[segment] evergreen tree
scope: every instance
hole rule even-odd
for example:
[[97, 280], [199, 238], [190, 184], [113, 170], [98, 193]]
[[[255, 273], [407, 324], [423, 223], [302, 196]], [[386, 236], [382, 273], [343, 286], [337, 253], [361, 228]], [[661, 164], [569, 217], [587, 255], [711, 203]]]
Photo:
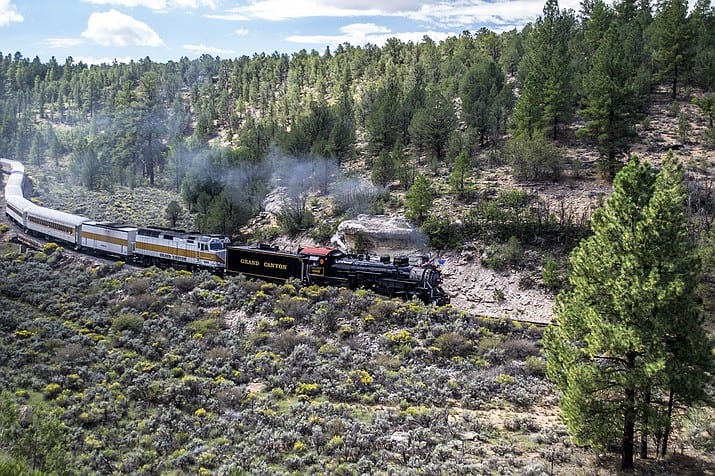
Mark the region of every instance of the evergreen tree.
[[538, 87], [536, 74], [530, 72], [524, 80], [520, 96], [516, 103], [512, 119], [514, 125], [512, 132], [515, 137], [523, 136], [529, 140], [539, 138], [543, 136], [547, 127], [546, 119], [543, 114], [543, 101]]
[[573, 111], [573, 101], [574, 91], [572, 58], [569, 45], [575, 21], [572, 12], [560, 11], [557, 0], [547, 0], [543, 10], [543, 15], [538, 18], [526, 41], [526, 53], [520, 64], [520, 73], [522, 77], [522, 93], [517, 102], [519, 113], [514, 116], [516, 134], [525, 134], [531, 138], [542, 132], [542, 128], [549, 128], [551, 137], [556, 138], [560, 126], [569, 121]]
[[501, 103], [500, 98], [511, 93], [507, 86], [504, 74], [491, 58], [483, 58], [465, 75], [460, 84], [460, 96], [462, 103], [463, 116], [466, 123], [477, 131], [480, 145], [483, 146], [491, 131], [499, 127], [499, 107]]
[[[558, 296], [555, 306], [556, 318], [544, 335], [544, 344], [547, 356], [547, 374], [563, 393], [561, 406], [569, 431], [578, 443], [606, 448], [620, 442], [622, 469], [632, 469], [636, 431], [646, 437], [652, 432], [663, 436], [665, 447], [675, 401], [686, 405], [703, 398], [703, 389], [713, 364], [696, 300], [697, 256], [688, 235], [684, 204], [685, 192], [682, 168], [669, 158], [658, 175], [635, 157], [615, 176], [613, 194], [593, 218], [593, 235], [583, 241], [571, 254], [572, 273], [569, 278], [571, 288]], [[665, 408], [657, 402], [667, 402]]]
[[689, 21], [694, 38], [695, 48], [692, 67], [692, 78], [695, 84], [705, 91], [711, 91], [715, 90], [715, 11], [711, 5], [711, 0], [697, 0], [688, 21]]
[[439, 164], [444, 161], [449, 137], [454, 132], [457, 122], [455, 111], [451, 103], [439, 91], [429, 95], [425, 107], [421, 108], [414, 114], [409, 128], [415, 142], [426, 151], [430, 159]]
[[388, 84], [381, 88], [377, 93], [374, 100], [369, 106], [369, 111], [366, 118], [365, 126], [368, 137], [368, 148], [369, 152], [376, 154], [384, 150], [391, 150], [397, 140], [402, 138], [403, 117], [402, 112], [402, 95], [397, 83], [392, 79]]
[[460, 198], [464, 198], [466, 190], [467, 180], [472, 173], [473, 165], [470, 156], [463, 150], [455, 159], [452, 171], [449, 178], [450, 185], [455, 194]]
[[397, 173], [397, 169], [396, 164], [391, 153], [384, 151], [379, 154], [373, 165], [371, 173], [371, 179], [372, 183], [378, 186], [383, 187], [387, 186], [395, 177]]
[[667, 80], [671, 82], [671, 94], [672, 100], [676, 98], [678, 86], [681, 81], [687, 81], [693, 58], [693, 41], [691, 26], [687, 20], [687, 14], [688, 4], [687, 0], [665, 0], [660, 6], [653, 24], [653, 29], [656, 64], [658, 68], [658, 75], [661, 80]]
[[415, 179], [413, 184], [407, 192], [406, 198], [407, 216], [415, 220], [419, 223], [422, 223], [434, 204], [435, 193], [428, 179], [422, 175], [418, 175]]
[[589, 121], [581, 131], [597, 140], [600, 156], [599, 167], [600, 173], [612, 179], [617, 171], [617, 159], [628, 150], [631, 138], [635, 136], [636, 107], [635, 92], [632, 87], [632, 75], [621, 46], [622, 42], [617, 25], [613, 24], [607, 31], [601, 40], [592, 60], [592, 66], [584, 81], [584, 89], [586, 106], [582, 112]]

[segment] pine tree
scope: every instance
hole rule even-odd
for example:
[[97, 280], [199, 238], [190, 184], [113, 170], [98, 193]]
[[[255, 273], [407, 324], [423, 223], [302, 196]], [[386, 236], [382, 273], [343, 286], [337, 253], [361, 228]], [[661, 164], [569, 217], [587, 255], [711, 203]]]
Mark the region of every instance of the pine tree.
[[460, 199], [465, 197], [467, 181], [472, 172], [473, 166], [472, 161], [467, 152], [462, 151], [455, 159], [453, 168], [449, 178], [449, 182], [452, 189]]
[[632, 75], [622, 47], [622, 42], [617, 24], [613, 24], [603, 36], [592, 60], [592, 66], [584, 81], [585, 100], [586, 106], [581, 113], [590, 121], [580, 131], [596, 139], [600, 154], [599, 169], [602, 174], [612, 179], [617, 171], [619, 157], [628, 150], [631, 138], [635, 136], [636, 104], [635, 93], [632, 87]]
[[687, 0], [665, 0], [661, 5], [653, 23], [655, 47], [655, 57], [658, 68], [658, 75], [661, 80], [669, 80], [671, 84], [671, 94], [672, 100], [676, 98], [678, 86], [682, 79], [687, 80], [693, 58], [693, 40], [691, 26], [687, 20], [687, 14], [688, 4]]
[[561, 408], [569, 430], [576, 442], [605, 449], [620, 440], [622, 469], [632, 469], [636, 431], [647, 437], [652, 431], [667, 440], [675, 401], [688, 405], [700, 399], [712, 361], [695, 297], [698, 259], [687, 233], [687, 220], [684, 208], [685, 191], [682, 168], [671, 159], [666, 160], [657, 176], [649, 166], [634, 157], [615, 177], [613, 194], [593, 218], [593, 235], [582, 242], [571, 254], [572, 273], [569, 278], [571, 289], [561, 293], [556, 300], [554, 324], [546, 331], [544, 342], [547, 358], [547, 374], [563, 393]]
[[439, 164], [444, 161], [447, 143], [457, 124], [457, 120], [453, 105], [440, 92], [433, 92], [428, 97], [425, 106], [417, 110], [412, 118], [409, 129], [416, 143], [427, 152], [429, 158]]
[[690, 16], [688, 20], [694, 35], [695, 48], [692, 67], [692, 79], [699, 87], [705, 91], [712, 91], [715, 87], [715, 11], [711, 5], [711, 0], [697, 0]]
[[508, 94], [505, 90], [506, 81], [504, 74], [493, 60], [489, 58], [484, 58], [472, 67], [462, 80], [460, 86], [460, 96], [462, 103], [463, 116], [466, 123], [478, 132], [480, 146], [484, 146], [485, 142], [489, 135], [490, 131], [498, 126], [498, 116], [497, 111], [500, 95]]
[[434, 191], [428, 179], [422, 175], [418, 175], [415, 179], [414, 183], [410, 188], [407, 193], [406, 199], [407, 215], [419, 223], [423, 221], [433, 206], [433, 202], [435, 195]]
[[523, 77], [522, 94], [517, 102], [516, 109], [520, 112], [513, 117], [517, 134], [525, 133], [530, 139], [542, 131], [542, 127], [551, 129], [550, 134], [552, 138], [556, 138], [559, 127], [570, 120], [573, 109], [572, 101], [574, 92], [572, 60], [569, 45], [575, 21], [572, 14], [566, 11], [559, 11], [558, 0], [547, 0], [543, 10], [543, 16], [539, 17], [527, 39], [525, 48], [526, 53], [520, 65], [520, 72]]

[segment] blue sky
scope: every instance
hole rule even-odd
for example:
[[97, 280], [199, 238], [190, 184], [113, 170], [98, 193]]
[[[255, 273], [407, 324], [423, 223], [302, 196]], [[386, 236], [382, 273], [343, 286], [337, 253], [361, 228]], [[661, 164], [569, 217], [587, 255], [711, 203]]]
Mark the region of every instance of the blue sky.
[[[292, 53], [302, 49], [322, 51], [346, 41], [353, 45], [375, 44], [381, 47], [389, 37], [418, 42], [426, 35], [437, 42], [466, 30], [473, 32], [484, 27], [496, 32], [519, 28], [541, 14], [545, 0], [447, 0], [431, 2], [416, 0], [0, 0], [0, 52], [5, 55], [17, 52], [28, 58], [39, 56], [44, 63], [53, 56], [61, 63], [68, 57], [91, 64], [115, 61], [125, 62], [147, 57], [156, 62], [178, 60], [184, 56], [193, 59], [205, 53], [227, 59], [264, 52]], [[561, 0], [560, 8], [579, 9], [579, 0]]]

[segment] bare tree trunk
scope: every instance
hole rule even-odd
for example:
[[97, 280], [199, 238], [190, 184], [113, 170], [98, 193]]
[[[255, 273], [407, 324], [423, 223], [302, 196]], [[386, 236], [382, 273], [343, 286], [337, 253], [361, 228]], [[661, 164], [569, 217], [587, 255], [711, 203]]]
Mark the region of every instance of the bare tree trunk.
[[663, 442], [661, 452], [661, 456], [665, 456], [667, 452], [668, 440], [670, 435], [671, 429], [671, 425], [672, 415], [674, 404], [674, 392], [672, 386], [669, 393], [667, 415], [666, 424], [663, 437]]
[[[648, 414], [646, 414], [646, 418], [643, 424], [643, 427], [641, 431], [640, 452], [640, 459], [648, 459]], [[645, 396], [645, 404], [646, 412], [650, 411], [651, 394], [649, 389]]]
[[622, 450], [621, 469], [626, 470], [633, 469], [634, 465], [633, 461], [634, 457], [634, 449], [635, 419], [636, 415], [635, 408], [635, 390], [628, 387], [625, 391], [625, 402], [624, 423], [622, 439]]

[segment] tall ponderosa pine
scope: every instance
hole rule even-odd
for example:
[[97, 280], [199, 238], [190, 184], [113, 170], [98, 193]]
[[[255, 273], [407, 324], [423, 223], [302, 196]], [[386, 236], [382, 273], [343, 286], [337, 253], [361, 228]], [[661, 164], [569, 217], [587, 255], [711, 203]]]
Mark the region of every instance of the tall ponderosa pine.
[[691, 27], [687, 20], [688, 0], [665, 0], [660, 6], [652, 26], [653, 30], [656, 63], [658, 68], [658, 75], [661, 80], [671, 81], [671, 94], [672, 100], [676, 98], [679, 83], [688, 78], [694, 54], [693, 47], [694, 46]]
[[446, 149], [450, 135], [454, 133], [457, 122], [455, 111], [451, 102], [440, 93], [435, 91], [429, 94], [425, 106], [417, 110], [412, 118], [409, 129], [414, 142], [426, 151], [431, 161], [441, 164], [445, 160]]
[[711, 91], [715, 90], [715, 11], [711, 5], [711, 0], [697, 0], [690, 16], [689, 21], [694, 38], [695, 49], [692, 67], [692, 78], [695, 84], [705, 91]]
[[687, 232], [687, 220], [684, 209], [685, 191], [682, 168], [669, 157], [657, 176], [648, 165], [634, 158], [615, 177], [613, 194], [593, 218], [593, 235], [582, 242], [571, 254], [570, 290], [562, 292], [557, 298], [554, 325], [545, 332], [544, 343], [547, 356], [547, 374], [563, 393], [561, 407], [570, 433], [577, 442], [605, 448], [618, 443], [622, 451], [621, 468], [632, 468], [637, 431], [647, 441], [647, 435], [658, 435], [665, 450], [676, 401], [682, 406], [701, 400], [712, 361], [696, 298], [698, 259]]
[[569, 46], [575, 21], [571, 12], [560, 11], [557, 0], [547, 0], [543, 10], [543, 16], [539, 17], [526, 40], [524, 56], [520, 65], [523, 80], [522, 93], [517, 102], [514, 119], [516, 135], [525, 134], [531, 138], [550, 129], [551, 138], [556, 138], [560, 126], [568, 121], [573, 111], [574, 82], [572, 59]]
[[497, 64], [490, 58], [485, 57], [473, 66], [464, 77], [460, 84], [460, 95], [464, 120], [472, 128], [478, 133], [480, 147], [484, 145], [491, 132], [499, 126], [500, 118], [500, 106], [510, 92], [508, 88], [505, 88], [506, 82], [505, 76]]
[[582, 130], [586, 134], [596, 139], [600, 155], [599, 172], [611, 179], [617, 171], [618, 159], [628, 150], [631, 138], [636, 135], [635, 128], [637, 101], [632, 82], [632, 73], [622, 48], [623, 43], [618, 26], [614, 23], [605, 33], [592, 59], [590, 70], [584, 79], [585, 107], [581, 112], [589, 120]]

